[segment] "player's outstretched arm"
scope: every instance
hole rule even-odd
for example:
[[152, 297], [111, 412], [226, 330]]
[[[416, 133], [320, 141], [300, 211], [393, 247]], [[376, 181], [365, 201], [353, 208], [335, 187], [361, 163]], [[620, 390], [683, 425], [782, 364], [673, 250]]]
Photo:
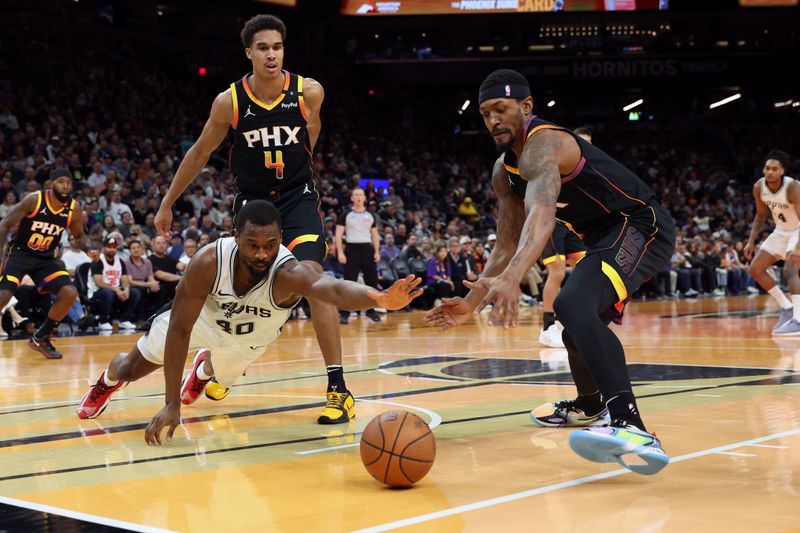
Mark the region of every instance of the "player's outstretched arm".
[[8, 232], [26, 216], [35, 210], [38, 200], [38, 193], [32, 193], [27, 196], [19, 203], [14, 206], [0, 222], [0, 248], [4, 248], [6, 243]]
[[337, 279], [319, 272], [303, 263], [290, 263], [279, 270], [273, 285], [273, 294], [276, 301], [283, 304], [296, 301], [300, 296], [319, 300], [349, 311], [368, 309], [378, 306], [391, 310], [400, 309], [422, 294], [424, 290], [417, 288], [422, 280], [412, 275], [397, 281], [388, 289], [381, 291], [354, 282]]
[[149, 444], [161, 445], [161, 432], [164, 427], [168, 427], [167, 440], [171, 440], [176, 427], [180, 424], [180, 385], [192, 331], [214, 282], [216, 274], [216, 247], [212, 246], [199, 251], [186, 269], [186, 273], [178, 285], [170, 316], [170, 320], [166, 340], [164, 356], [165, 405], [153, 418], [145, 430], [145, 441]]
[[168, 238], [172, 221], [172, 208], [176, 200], [181, 196], [188, 186], [197, 176], [208, 161], [212, 153], [217, 149], [224, 139], [233, 121], [233, 106], [230, 88], [216, 97], [212, 105], [210, 115], [197, 141], [192, 145], [184, 156], [154, 219], [154, 225], [160, 234]]
[[482, 285], [488, 292], [479, 305], [478, 312], [491, 303], [492, 307], [488, 322], [495, 325], [516, 326], [518, 312], [521, 280], [540, 255], [555, 226], [555, 217], [561, 182], [560, 169], [565, 166], [571, 169], [578, 165], [580, 150], [574, 138], [566, 132], [546, 129], [535, 133], [535, 137], [526, 144], [520, 157], [519, 165], [521, 176], [527, 183], [525, 199], [526, 216], [514, 256], [501, 274], [494, 279], [483, 279], [466, 286]]
[[[492, 187], [497, 199], [497, 241], [489, 256], [486, 266], [480, 276], [482, 280], [492, 278], [502, 273], [514, 255], [525, 220], [525, 210], [523, 201], [516, 196], [512, 189], [501, 156], [495, 163], [492, 176]], [[466, 297], [447, 298], [442, 300], [442, 304], [433, 308], [426, 313], [424, 320], [429, 326], [438, 326], [443, 331], [466, 322], [487, 294], [489, 290], [482, 283], [470, 284], [465, 280], [465, 285], [471, 289]]]

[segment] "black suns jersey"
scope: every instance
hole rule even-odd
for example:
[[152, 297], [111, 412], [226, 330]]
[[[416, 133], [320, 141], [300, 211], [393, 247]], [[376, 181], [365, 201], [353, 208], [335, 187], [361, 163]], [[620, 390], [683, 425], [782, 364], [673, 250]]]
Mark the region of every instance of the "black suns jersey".
[[54, 209], [51, 205], [49, 199], [49, 190], [36, 192], [37, 198], [36, 208], [19, 223], [18, 231], [12, 241], [16, 248], [26, 253], [45, 258], [53, 258], [56, 247], [60, 244], [62, 232], [71, 224], [76, 203], [74, 199], [70, 200], [69, 204], [59, 209]]
[[312, 153], [306, 125], [308, 116], [303, 97], [303, 77], [283, 70], [285, 81], [282, 94], [269, 105], [259, 100], [248, 85], [249, 74], [230, 86], [233, 104], [233, 128], [234, 142], [230, 154], [230, 166], [239, 189], [243, 194], [267, 197], [277, 191], [283, 196], [296, 190], [302, 191], [312, 180]]
[[[597, 147], [576, 135], [569, 130], [532, 116], [523, 130], [527, 142], [536, 142], [535, 133], [543, 129], [554, 129], [569, 132], [578, 142], [582, 156], [577, 167], [571, 174], [561, 177], [561, 188], [557, 203], [557, 220], [590, 244], [591, 238], [585, 238], [635, 214], [653, 219], [651, 208], [641, 213], [637, 212], [638, 208], [647, 207], [654, 200], [655, 192], [632, 172]], [[511, 186], [517, 196], [524, 200], [527, 183], [520, 175], [516, 155], [510, 149], [504, 155], [503, 163]]]

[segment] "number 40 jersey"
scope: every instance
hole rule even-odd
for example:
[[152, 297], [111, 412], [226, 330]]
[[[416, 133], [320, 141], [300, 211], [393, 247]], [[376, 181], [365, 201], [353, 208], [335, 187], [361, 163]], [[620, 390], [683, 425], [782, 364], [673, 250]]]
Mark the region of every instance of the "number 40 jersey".
[[229, 344], [253, 346], [268, 346], [279, 336], [282, 327], [290, 316], [291, 307], [280, 307], [273, 299], [272, 288], [276, 273], [281, 266], [295, 258], [287, 248], [281, 245], [275, 261], [264, 279], [245, 294], [237, 295], [233, 286], [234, 262], [238, 247], [233, 237], [219, 239], [215, 242], [217, 259], [216, 266], [216, 278], [211, 292], [208, 296], [195, 326], [215, 331], [217, 337], [229, 337]]

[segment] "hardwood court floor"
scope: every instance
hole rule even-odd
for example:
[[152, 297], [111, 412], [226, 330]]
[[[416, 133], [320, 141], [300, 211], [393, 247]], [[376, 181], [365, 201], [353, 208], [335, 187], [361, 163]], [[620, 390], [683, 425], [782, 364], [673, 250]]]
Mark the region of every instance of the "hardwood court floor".
[[[541, 310], [526, 310], [523, 326], [507, 332], [479, 321], [446, 334], [422, 326], [420, 313], [393, 313], [378, 325], [356, 317], [343, 330], [347, 383], [357, 397], [357, 418], [347, 425], [326, 427], [315, 424], [326, 380], [310, 322], [295, 321], [221, 403], [202, 399], [183, 410], [184, 422], [173, 441], [160, 448], [145, 446], [142, 429], [163, 403], [163, 373], [156, 373], [118, 393], [100, 419], [84, 422], [75, 416], [75, 404], [116, 352], [128, 350], [139, 335], [90, 336], [57, 340], [65, 359], [51, 362], [29, 350], [22, 341], [0, 342], [0, 428], [0, 504], [0, 528], [17, 507], [39, 510], [35, 529], [59, 530], [64, 517], [140, 530], [209, 531], [490, 531], [717, 531], [780, 532], [800, 528], [800, 339], [773, 340], [769, 334], [777, 313], [764, 296], [638, 303], [631, 305], [624, 326], [616, 328], [624, 342], [640, 407], [651, 430], [657, 431], [674, 462], [657, 476], [642, 477], [615, 466], [585, 462], [568, 449], [569, 430], [535, 428], [527, 414], [534, 406], [574, 395], [563, 351], [538, 346]], [[437, 459], [429, 475], [410, 491], [382, 488], [362, 467], [357, 446], [359, 434], [374, 415], [393, 408], [410, 409], [432, 423], [437, 440]]]

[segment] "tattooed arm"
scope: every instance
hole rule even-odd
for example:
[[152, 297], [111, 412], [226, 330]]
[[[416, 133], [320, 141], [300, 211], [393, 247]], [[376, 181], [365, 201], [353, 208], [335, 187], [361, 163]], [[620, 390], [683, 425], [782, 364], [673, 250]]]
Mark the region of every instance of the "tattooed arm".
[[526, 216], [519, 238], [515, 254], [502, 274], [519, 283], [540, 255], [555, 226], [555, 220], [557, 199], [560, 192], [560, 154], [566, 133], [552, 130], [543, 130], [536, 133], [534, 139], [527, 143], [520, 158], [519, 166], [521, 175], [527, 182], [525, 201]]
[[[504, 271], [514, 255], [525, 220], [525, 208], [523, 202], [516, 196], [511, 187], [501, 156], [495, 163], [492, 176], [492, 187], [498, 202], [497, 241], [489, 256], [488, 260], [480, 277], [485, 278], [495, 277]], [[473, 310], [486, 295], [486, 290], [479, 286], [475, 286], [465, 298]]]
[[514, 255], [525, 220], [525, 210], [523, 201], [516, 196], [511, 187], [501, 156], [495, 163], [492, 175], [492, 187], [498, 201], [497, 241], [489, 256], [488, 261], [477, 283], [465, 282], [470, 291], [465, 298], [460, 297], [444, 299], [441, 305], [435, 307], [426, 313], [425, 322], [430, 325], [442, 327], [443, 330], [465, 323], [487, 294], [490, 288], [480, 280], [488, 280], [500, 274], [508, 265]]
[[480, 311], [489, 304], [493, 305], [489, 320], [491, 325], [516, 326], [520, 293], [519, 284], [529, 269], [539, 257], [555, 226], [556, 205], [561, 183], [561, 172], [568, 173], [576, 167], [580, 159], [580, 148], [570, 134], [556, 130], [545, 129], [535, 133], [533, 138], [526, 143], [519, 161], [520, 175], [528, 182], [524, 204], [526, 214], [514, 255], [501, 274], [491, 280], [480, 280], [474, 285], [482, 285], [487, 293], [476, 310]]
[[496, 249], [492, 251], [487, 267], [478, 282], [464, 282], [471, 290], [465, 299], [449, 299], [427, 313], [425, 319], [428, 324], [440, 326], [445, 329], [456, 326], [466, 321], [466, 315], [474, 310], [478, 312], [491, 303], [493, 307], [489, 317], [490, 324], [516, 326], [521, 280], [540, 255], [555, 226], [556, 203], [560, 190], [560, 175], [569, 173], [577, 167], [581, 155], [579, 146], [570, 134], [562, 131], [546, 129], [535, 133], [535, 137], [525, 144], [519, 163], [521, 175], [528, 182], [524, 204], [515, 197], [505, 174], [500, 172], [502, 161], [498, 159], [493, 176], [493, 187], [499, 199], [498, 240]]

